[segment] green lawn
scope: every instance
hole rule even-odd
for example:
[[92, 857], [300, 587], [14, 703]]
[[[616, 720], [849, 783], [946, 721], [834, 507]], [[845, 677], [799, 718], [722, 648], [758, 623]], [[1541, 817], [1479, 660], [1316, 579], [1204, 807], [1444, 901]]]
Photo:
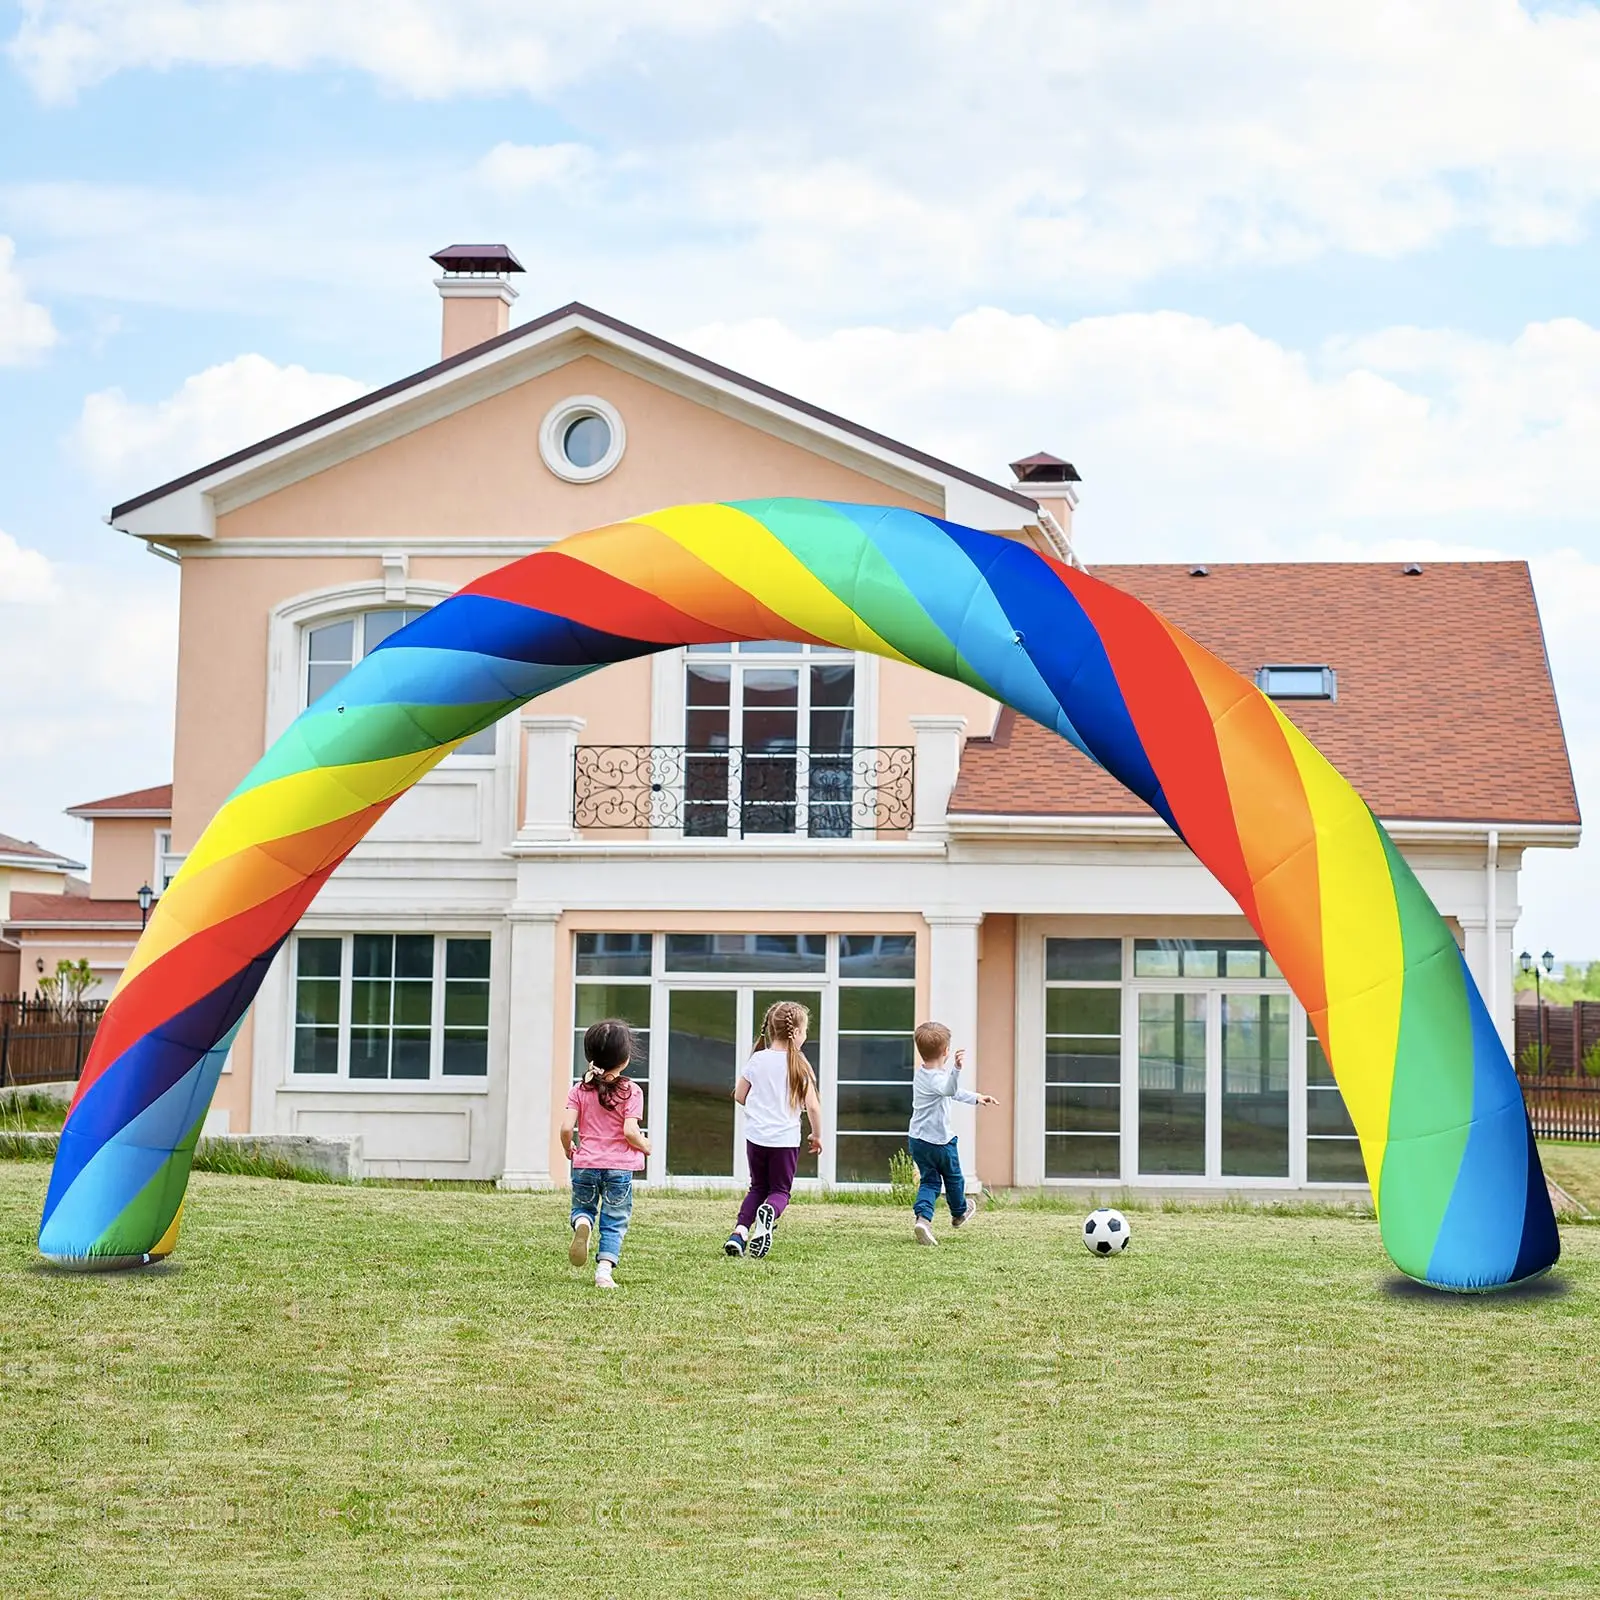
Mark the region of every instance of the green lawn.
[[1099, 1262], [1081, 1250], [1073, 1213], [1001, 1205], [933, 1252], [914, 1247], [903, 1211], [873, 1206], [797, 1205], [768, 1262], [730, 1263], [716, 1253], [730, 1210], [722, 1201], [641, 1194], [617, 1293], [605, 1298], [566, 1263], [560, 1197], [288, 1183], [201, 1174], [193, 1180], [181, 1253], [164, 1268], [106, 1277], [53, 1274], [32, 1260], [43, 1163], [0, 1163], [0, 1592], [30, 1596], [693, 1596], [1298, 1597], [1594, 1595], [1600, 1588], [1594, 1477], [1600, 1441], [1600, 1226], [1568, 1227], [1564, 1264], [1540, 1291], [1486, 1298], [1440, 1297], [1395, 1280], [1369, 1218], [1136, 1210], [1129, 1255]]
[[1541, 1142], [1539, 1146], [1541, 1159], [1547, 1173], [1576, 1200], [1590, 1211], [1600, 1215], [1600, 1143], [1573, 1143]]

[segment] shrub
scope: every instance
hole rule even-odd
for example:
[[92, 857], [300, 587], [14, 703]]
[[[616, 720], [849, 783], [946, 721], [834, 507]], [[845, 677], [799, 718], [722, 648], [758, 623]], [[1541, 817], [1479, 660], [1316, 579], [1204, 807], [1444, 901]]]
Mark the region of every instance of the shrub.
[[1581, 1062], [1583, 1072], [1588, 1076], [1600, 1079], [1600, 1039], [1584, 1050]]
[[1518, 1065], [1524, 1073], [1533, 1075], [1541, 1074], [1547, 1069], [1549, 1058], [1549, 1045], [1541, 1046], [1536, 1043], [1530, 1043], [1523, 1048], [1518, 1060]]
[[897, 1149], [891, 1154], [889, 1166], [892, 1203], [908, 1207], [913, 1204], [919, 1183], [919, 1176], [915, 1163], [907, 1150]]

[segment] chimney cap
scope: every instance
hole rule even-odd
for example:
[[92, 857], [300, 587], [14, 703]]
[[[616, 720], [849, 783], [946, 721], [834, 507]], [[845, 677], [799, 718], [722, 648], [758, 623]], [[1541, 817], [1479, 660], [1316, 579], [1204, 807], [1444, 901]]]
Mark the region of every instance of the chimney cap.
[[512, 251], [505, 244], [452, 244], [433, 254], [430, 259], [447, 273], [472, 274], [495, 274], [521, 273], [525, 270]]
[[1046, 452], [1038, 452], [1009, 464], [1018, 484], [1035, 485], [1057, 483], [1075, 483], [1081, 481], [1080, 475], [1072, 464]]

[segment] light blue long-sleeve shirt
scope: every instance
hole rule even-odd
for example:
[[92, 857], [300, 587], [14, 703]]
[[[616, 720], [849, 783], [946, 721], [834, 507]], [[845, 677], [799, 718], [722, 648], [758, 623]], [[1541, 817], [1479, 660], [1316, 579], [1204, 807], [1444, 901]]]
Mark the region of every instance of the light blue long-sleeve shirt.
[[952, 1066], [935, 1070], [919, 1064], [914, 1071], [912, 1090], [912, 1112], [908, 1136], [936, 1145], [948, 1144], [952, 1137], [949, 1122], [948, 1108], [951, 1100], [964, 1104], [978, 1104], [980, 1098], [975, 1092], [960, 1088], [960, 1070]]

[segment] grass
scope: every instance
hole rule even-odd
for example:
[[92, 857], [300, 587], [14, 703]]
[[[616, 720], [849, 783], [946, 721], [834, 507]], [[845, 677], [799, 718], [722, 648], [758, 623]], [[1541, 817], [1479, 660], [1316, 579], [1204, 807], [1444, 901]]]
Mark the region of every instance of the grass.
[[1517, 1296], [1444, 1298], [1396, 1279], [1362, 1215], [1154, 1209], [1134, 1213], [1129, 1255], [1098, 1262], [1077, 1244], [1075, 1215], [1002, 1205], [932, 1252], [912, 1245], [904, 1213], [885, 1206], [799, 1205], [767, 1262], [725, 1261], [726, 1202], [641, 1193], [616, 1292], [605, 1298], [566, 1263], [562, 1197], [194, 1177], [180, 1253], [164, 1267], [106, 1277], [50, 1273], [31, 1256], [45, 1169], [0, 1162], [0, 1589], [30, 1596], [533, 1596], [1082, 1596], [1592, 1596], [1600, 1587], [1592, 1473], [1600, 1445], [1600, 1226], [1569, 1226], [1559, 1274]]
[[67, 1101], [39, 1092], [15, 1091], [0, 1098], [0, 1134], [60, 1130], [67, 1107]]
[[1590, 1212], [1600, 1214], [1600, 1143], [1540, 1142], [1539, 1149], [1542, 1162], [1548, 1175]]

